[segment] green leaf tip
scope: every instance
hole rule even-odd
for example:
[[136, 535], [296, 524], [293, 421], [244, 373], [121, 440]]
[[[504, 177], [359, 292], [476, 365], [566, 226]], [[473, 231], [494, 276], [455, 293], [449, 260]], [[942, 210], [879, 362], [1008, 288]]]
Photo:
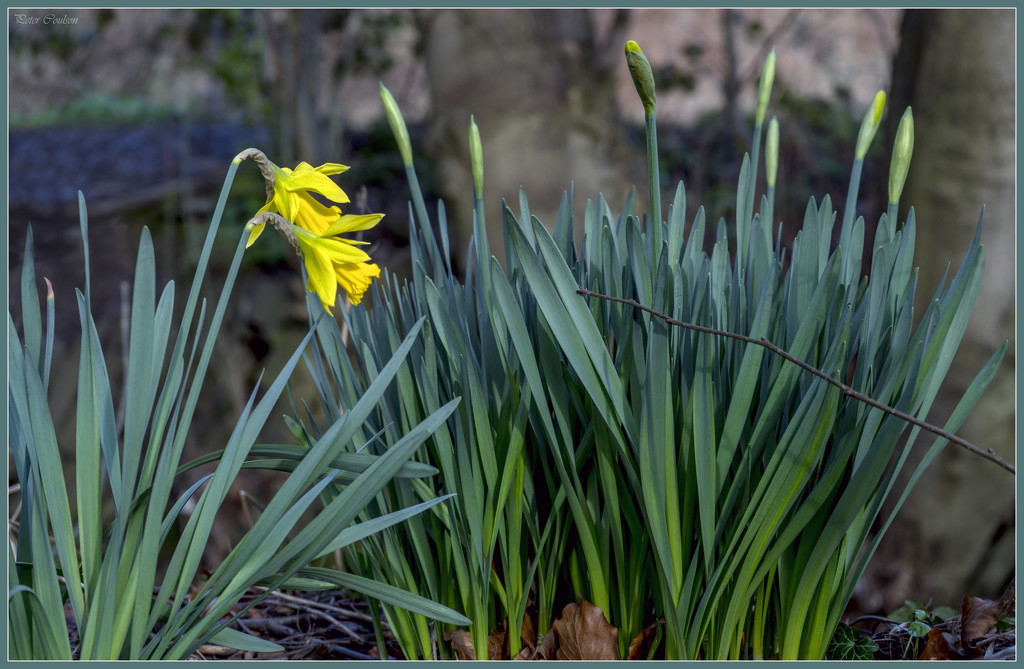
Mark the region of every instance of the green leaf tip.
[[914, 126], [911, 108], [908, 106], [901, 119], [897, 131], [891, 159], [888, 191], [890, 203], [898, 203], [908, 174], [913, 151], [914, 137]]
[[652, 116], [654, 112], [656, 97], [653, 73], [650, 63], [637, 43], [630, 39], [625, 45], [625, 55], [630, 74], [645, 110], [645, 115]]
[[858, 160], [863, 160], [879, 126], [880, 120], [885, 106], [886, 98], [885, 92], [880, 90], [876, 94], [872, 104], [866, 112], [859, 131], [856, 147], [855, 158]]
[[384, 85], [380, 82], [380, 94], [388, 123], [395, 137], [404, 165], [410, 167], [413, 163], [411, 144], [407, 128], [398, 106], [391, 93]]

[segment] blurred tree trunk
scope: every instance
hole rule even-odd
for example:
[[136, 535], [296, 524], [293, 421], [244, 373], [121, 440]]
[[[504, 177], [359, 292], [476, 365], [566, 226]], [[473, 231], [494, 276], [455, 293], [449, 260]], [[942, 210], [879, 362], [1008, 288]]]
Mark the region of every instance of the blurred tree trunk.
[[[418, 11], [431, 98], [428, 145], [456, 241], [455, 260], [462, 264], [472, 228], [472, 183], [468, 147], [468, 131], [471, 113], [480, 130], [484, 161], [484, 203], [492, 253], [504, 262], [500, 201], [504, 197], [518, 216], [518, 187], [524, 186], [533, 213], [552, 228], [562, 193], [575, 183], [575, 210], [602, 191], [616, 213], [622, 205], [629, 186], [644, 178], [642, 149], [630, 151], [615, 108], [614, 68], [626, 68], [623, 53], [626, 10], [563, 9], [559, 10], [458, 10]], [[637, 206], [646, 211], [643, 197]]]
[[[916, 130], [913, 161], [902, 201], [916, 209], [917, 232], [915, 265], [920, 267], [915, 312], [921, 315], [939, 284], [946, 264], [950, 263], [949, 283], [973, 237], [981, 208], [985, 206], [982, 239], [987, 257], [983, 285], [966, 334], [930, 418], [941, 426], [977, 372], [1004, 339], [1011, 344], [998, 374], [959, 435], [983, 448], [991, 448], [1003, 458], [1015, 462], [1014, 287], [1015, 249], [1015, 16], [1008, 10], [907, 10], [901, 29], [901, 45], [895, 61], [889, 122], [889, 147], [899, 118], [906, 106], [912, 105]], [[973, 595], [997, 598], [1014, 570], [1014, 477], [990, 463], [950, 444], [922, 477], [881, 546], [876, 568], [893, 570], [889, 594], [898, 606], [905, 597], [958, 606], [962, 596]], [[932, 440], [919, 438], [916, 456], [921, 454]]]
[[276, 144], [275, 159], [282, 165], [291, 166], [300, 159], [317, 164], [326, 160], [324, 137], [318, 137], [317, 100], [318, 81], [322, 81], [317, 45], [324, 13], [304, 10], [269, 9], [260, 12], [265, 39], [264, 59], [265, 75], [272, 98], [276, 125], [274, 132]]

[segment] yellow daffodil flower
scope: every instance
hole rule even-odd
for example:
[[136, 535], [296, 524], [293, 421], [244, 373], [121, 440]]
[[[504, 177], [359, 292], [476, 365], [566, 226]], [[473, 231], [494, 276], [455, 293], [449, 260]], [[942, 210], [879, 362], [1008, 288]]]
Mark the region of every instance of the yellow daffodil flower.
[[[328, 313], [336, 301], [338, 284], [343, 287], [351, 304], [358, 305], [373, 279], [381, 274], [378, 266], [369, 262], [370, 256], [357, 246], [358, 242], [329, 235], [317, 235], [309, 232], [298, 226], [293, 226], [304, 260], [308, 277], [307, 290], [317, 293], [325, 309]], [[375, 215], [378, 221], [381, 215]]]
[[[274, 175], [273, 196], [257, 213], [271, 212], [279, 214], [292, 223], [317, 234], [321, 234], [342, 214], [337, 206], [326, 206], [313, 197], [311, 193], [316, 193], [333, 202], [346, 203], [350, 201], [348, 197], [340, 187], [330, 179], [329, 175], [338, 174], [348, 170], [347, 166], [334, 163], [327, 163], [315, 168], [305, 162], [300, 162], [295, 169], [281, 168], [270, 162]], [[258, 224], [251, 234], [247, 246], [251, 246], [260, 235], [264, 226]]]
[[275, 166], [259, 152], [253, 151], [267, 181], [273, 179], [272, 194], [253, 219], [254, 226], [246, 246], [250, 246], [261, 234], [266, 222], [271, 221], [302, 255], [308, 276], [307, 289], [317, 294], [328, 314], [336, 302], [338, 285], [342, 287], [353, 305], [360, 303], [373, 278], [380, 276], [380, 268], [371, 262], [368, 254], [359, 248], [364, 242], [342, 238], [337, 235], [370, 229], [383, 218], [383, 214], [343, 215], [339, 207], [325, 205], [313, 196], [314, 192], [331, 202], [348, 203], [350, 198], [330, 179], [330, 175], [344, 172], [348, 167], [334, 163], [327, 163], [315, 168], [305, 162], [299, 163], [294, 170]]

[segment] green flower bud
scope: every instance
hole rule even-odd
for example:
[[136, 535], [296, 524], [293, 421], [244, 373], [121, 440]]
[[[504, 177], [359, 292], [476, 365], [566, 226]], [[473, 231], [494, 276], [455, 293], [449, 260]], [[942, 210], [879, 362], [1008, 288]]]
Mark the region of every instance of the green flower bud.
[[773, 116], [768, 126], [767, 132], [765, 154], [766, 176], [766, 182], [769, 188], [775, 187], [778, 168], [779, 140], [779, 125], [776, 117]]
[[758, 102], [756, 120], [756, 125], [760, 126], [763, 122], [766, 113], [767, 105], [769, 100], [775, 72], [775, 53], [773, 48], [765, 59], [760, 80], [758, 95]]
[[380, 93], [387, 120], [395, 137], [404, 165], [411, 166], [413, 162], [411, 144], [407, 128], [398, 106], [388, 89], [381, 82], [380, 87]]
[[483, 169], [482, 144], [478, 127], [475, 123], [472, 114], [469, 131], [469, 143], [471, 164], [475, 193], [476, 197], [482, 199], [483, 195]]
[[871, 106], [867, 111], [861, 125], [856, 146], [855, 158], [859, 161], [863, 159], [878, 128], [881, 116], [885, 106], [886, 96], [884, 91], [878, 91]]
[[653, 73], [650, 63], [637, 43], [630, 39], [625, 45], [625, 54], [629, 70], [635, 86], [645, 110], [646, 116], [654, 113], [656, 94]]
[[902, 192], [909, 169], [913, 148], [914, 138], [913, 119], [911, 108], [908, 107], [901, 119], [898, 127], [891, 160], [888, 190], [890, 203], [898, 203]]

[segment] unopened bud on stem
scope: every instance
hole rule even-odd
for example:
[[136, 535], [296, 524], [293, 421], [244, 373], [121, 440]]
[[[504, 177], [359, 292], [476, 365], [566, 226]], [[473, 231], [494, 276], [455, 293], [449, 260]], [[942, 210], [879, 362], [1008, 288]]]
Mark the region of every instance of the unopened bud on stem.
[[472, 115], [471, 116], [469, 135], [469, 145], [473, 180], [476, 198], [483, 198], [483, 172], [482, 145], [479, 130]]
[[862, 160], [865, 156], [879, 126], [881, 116], [885, 106], [886, 98], [884, 91], [878, 91], [871, 106], [866, 112], [859, 131], [855, 154], [856, 160]]
[[776, 117], [773, 116], [768, 126], [767, 132], [765, 152], [766, 182], [769, 188], [774, 187], [776, 182], [778, 167], [779, 143], [779, 125]]
[[763, 122], [765, 115], [773, 83], [775, 71], [775, 53], [773, 48], [765, 59], [759, 84], [757, 114], [756, 115], [756, 125], [760, 126]]
[[398, 106], [388, 89], [381, 82], [380, 87], [380, 93], [387, 120], [395, 137], [404, 165], [411, 166], [413, 162], [411, 144], [407, 128]]
[[890, 203], [898, 203], [902, 192], [909, 169], [913, 150], [914, 138], [914, 126], [911, 108], [908, 107], [902, 117], [898, 127], [891, 160], [888, 190]]
[[645, 110], [645, 114], [649, 116], [654, 113], [656, 97], [653, 73], [650, 63], [637, 43], [630, 39], [625, 45], [625, 54], [629, 70], [635, 86]]

